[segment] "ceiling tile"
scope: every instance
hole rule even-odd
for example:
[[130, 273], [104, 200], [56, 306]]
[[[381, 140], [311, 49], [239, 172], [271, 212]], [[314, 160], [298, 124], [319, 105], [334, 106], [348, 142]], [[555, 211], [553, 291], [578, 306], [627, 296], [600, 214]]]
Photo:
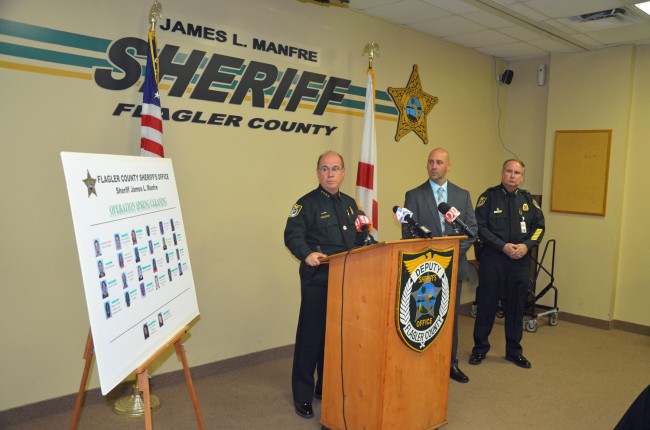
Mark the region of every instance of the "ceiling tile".
[[531, 18], [535, 20], [542, 21], [550, 18], [550, 17], [539, 12], [527, 6], [523, 3], [517, 3], [510, 6], [511, 9], [527, 17]]
[[572, 48], [554, 39], [548, 38], [541, 38], [543, 39], [529, 40], [527, 43], [538, 48], [543, 50], [547, 52], [567, 52], [572, 50]]
[[511, 26], [512, 22], [490, 13], [485, 11], [479, 11], [475, 12], [469, 13], [462, 15], [463, 17], [481, 24], [487, 27], [492, 28], [499, 28]]
[[551, 19], [543, 21], [543, 23], [555, 28], [561, 32], [568, 34], [572, 34], [579, 33], [577, 32], [579, 31], [572, 27], [565, 25], [565, 23], [564, 22], [557, 19]]
[[596, 48], [602, 47], [603, 45], [602, 43], [598, 42], [587, 35], [585, 34], [577, 34], [572, 36], [579, 41], [589, 46]]
[[475, 48], [496, 45], [514, 43], [516, 40], [495, 30], [489, 30], [478, 32], [452, 36], [444, 38], [446, 39], [462, 45]]
[[444, 37], [466, 33], [472, 33], [487, 30], [487, 28], [477, 23], [456, 15], [436, 20], [428, 21], [411, 25], [414, 28], [425, 33], [440, 37]]
[[534, 31], [518, 26], [512, 26], [510, 27], [500, 28], [499, 31], [505, 34], [518, 40], [524, 41], [531, 40], [540, 39], [540, 34]]
[[631, 43], [639, 39], [645, 39], [650, 38], [650, 26], [634, 25], [636, 26], [616, 28], [585, 33], [591, 38], [604, 44], [614, 44]]

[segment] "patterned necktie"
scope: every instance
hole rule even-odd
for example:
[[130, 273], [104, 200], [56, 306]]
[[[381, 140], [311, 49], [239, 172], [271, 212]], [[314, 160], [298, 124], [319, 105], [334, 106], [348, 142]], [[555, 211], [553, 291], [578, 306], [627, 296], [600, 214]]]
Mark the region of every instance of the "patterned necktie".
[[[439, 204], [445, 202], [444, 195], [444, 189], [443, 187], [439, 187], [437, 191], [437, 205], [441, 205]], [[444, 215], [440, 212], [438, 210], [438, 213], [440, 221], [441, 232], [444, 237], [445, 234], [445, 220]]]

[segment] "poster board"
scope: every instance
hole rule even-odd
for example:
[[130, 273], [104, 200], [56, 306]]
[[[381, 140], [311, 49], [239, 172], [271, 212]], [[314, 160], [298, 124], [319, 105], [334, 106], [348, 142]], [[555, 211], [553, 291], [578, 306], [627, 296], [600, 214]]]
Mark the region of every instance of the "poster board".
[[606, 209], [607, 191], [611, 138], [612, 130], [564, 130], [556, 131], [553, 164], [550, 210], [554, 212], [594, 215], [604, 216]]
[[105, 395], [151, 356], [197, 316], [199, 312], [188, 247], [171, 159], [61, 152], [71, 209], [87, 307], [93, 339], [101, 391]]

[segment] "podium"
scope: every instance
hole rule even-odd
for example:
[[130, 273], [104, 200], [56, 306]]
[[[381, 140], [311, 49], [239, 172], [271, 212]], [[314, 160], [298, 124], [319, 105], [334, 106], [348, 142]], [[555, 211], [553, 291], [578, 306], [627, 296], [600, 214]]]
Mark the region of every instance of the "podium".
[[[329, 430], [353, 429], [390, 429], [413, 430], [434, 429], [447, 424], [446, 418], [455, 300], [459, 243], [463, 235], [429, 239], [414, 239], [385, 242], [330, 256], [323, 392], [320, 425]], [[421, 352], [407, 345], [398, 331], [400, 308], [401, 257], [403, 253], [414, 253], [429, 249], [452, 253], [447, 318], [430, 345]]]

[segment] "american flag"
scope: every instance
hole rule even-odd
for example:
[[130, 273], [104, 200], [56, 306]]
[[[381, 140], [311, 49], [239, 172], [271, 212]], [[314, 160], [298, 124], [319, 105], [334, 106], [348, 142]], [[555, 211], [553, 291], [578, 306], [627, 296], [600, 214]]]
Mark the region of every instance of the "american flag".
[[371, 233], [376, 240], [378, 239], [378, 212], [377, 189], [377, 167], [376, 144], [375, 117], [374, 109], [375, 101], [375, 78], [373, 69], [369, 68], [368, 72], [364, 116], [364, 128], [362, 138], [360, 155], [358, 165], [356, 187], [356, 197], [358, 202], [365, 211], [371, 222], [373, 227]]
[[158, 89], [158, 76], [157, 45], [154, 31], [150, 31], [148, 37], [148, 48], [143, 89], [143, 99], [141, 115], [141, 156], [158, 157], [164, 157], [163, 136], [160, 95]]

